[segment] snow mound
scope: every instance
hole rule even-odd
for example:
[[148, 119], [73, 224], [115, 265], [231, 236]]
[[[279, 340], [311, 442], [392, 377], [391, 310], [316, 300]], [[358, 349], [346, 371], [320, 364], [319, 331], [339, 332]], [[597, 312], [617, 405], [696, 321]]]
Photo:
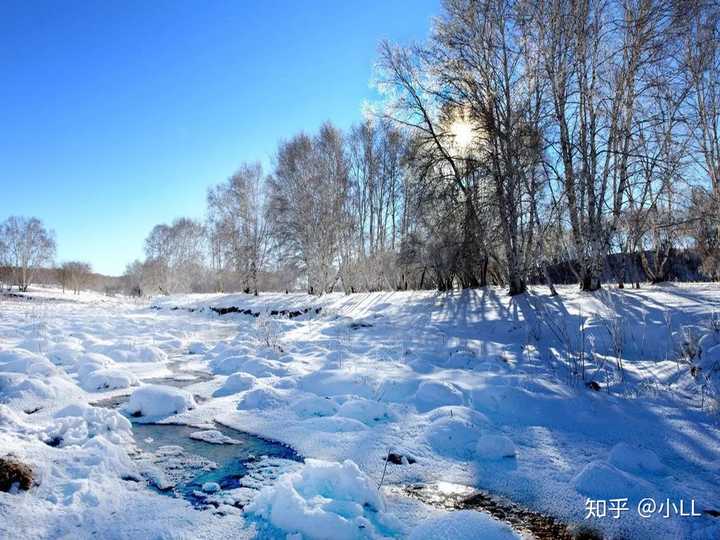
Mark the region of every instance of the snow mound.
[[516, 453], [516, 449], [514, 443], [509, 437], [502, 435], [489, 435], [482, 435], [477, 443], [476, 450], [477, 457], [481, 459], [494, 460], [510, 457], [515, 457]]
[[52, 363], [56, 365], [67, 366], [72, 366], [82, 354], [83, 350], [81, 346], [71, 342], [59, 344], [49, 350], [46, 354]]
[[225, 435], [217, 430], [205, 430], [192, 433], [188, 436], [192, 439], [199, 440], [213, 444], [240, 444], [241, 441]]
[[378, 388], [377, 394], [383, 401], [394, 402], [407, 402], [414, 396], [417, 391], [420, 381], [414, 378], [400, 379], [396, 378], [384, 380]]
[[415, 394], [414, 400], [416, 407], [419, 412], [426, 412], [441, 406], [448, 405], [459, 405], [463, 404], [463, 393], [450, 383], [435, 381], [423, 381]]
[[221, 488], [219, 484], [215, 482], [205, 482], [202, 486], [202, 491], [206, 493], [214, 493], [219, 492]]
[[279, 393], [271, 388], [267, 388], [263, 387], [248, 391], [239, 402], [237, 406], [237, 410], [250, 409], [257, 409], [264, 410], [276, 408], [284, 405], [285, 401], [284, 397]]
[[248, 390], [255, 386], [257, 381], [254, 376], [244, 373], [234, 373], [227, 378], [223, 385], [213, 393], [213, 397], [220, 397], [234, 394]]
[[443, 417], [435, 420], [428, 426], [425, 432], [425, 438], [427, 442], [434, 451], [439, 454], [456, 459], [470, 459], [475, 452], [477, 443], [480, 436], [479, 429], [474, 425], [463, 419], [456, 417]]
[[39, 354], [22, 349], [16, 349], [12, 350], [6, 350], [0, 351], [0, 371], [22, 373], [30, 375], [49, 376], [59, 373], [58, 369], [46, 358]]
[[328, 433], [357, 432], [367, 430], [369, 426], [355, 419], [333, 416], [327, 416], [325, 417], [314, 417], [304, 420], [302, 424], [304, 429]]
[[108, 390], [124, 388], [138, 385], [139, 381], [131, 372], [121, 369], [98, 369], [79, 377], [79, 382], [84, 390], [91, 391]]
[[521, 538], [508, 526], [483, 513], [467, 510], [450, 512], [444, 515], [426, 520], [416, 527], [409, 536], [409, 540], [474, 540], [478, 539], [489, 540], [508, 540]]
[[337, 405], [332, 399], [319, 397], [315, 395], [305, 397], [301, 398], [292, 404], [292, 408], [299, 417], [304, 418], [331, 416], [337, 412]]
[[112, 442], [106, 438], [106, 435], [99, 435], [86, 441], [82, 446], [85, 455], [84, 462], [93, 467], [93, 474], [100, 476], [104, 476], [108, 473], [118, 477], [139, 479], [136, 469], [123, 447]]
[[337, 412], [337, 416], [354, 419], [368, 425], [372, 425], [378, 423], [388, 421], [394, 419], [394, 416], [385, 403], [361, 398], [347, 401], [341, 405]]
[[217, 375], [229, 375], [241, 371], [244, 363], [248, 360], [248, 356], [221, 356], [210, 362], [210, 368], [213, 373]]
[[47, 339], [40, 337], [35, 338], [27, 339], [20, 342], [16, 347], [35, 353], [41, 353], [47, 350], [51, 346], [51, 342]]
[[41, 437], [46, 443], [56, 446], [81, 445], [100, 434], [113, 443], [121, 443], [129, 440], [132, 435], [130, 422], [120, 414], [115, 411], [99, 407], [94, 407], [83, 404], [73, 404], [63, 408], [55, 414], [53, 422], [43, 430]]
[[191, 342], [188, 346], [188, 354], [203, 354], [207, 353], [209, 349], [207, 345], [204, 342], [197, 341]]
[[78, 397], [81, 393], [72, 381], [61, 375], [49, 376], [26, 375], [19, 373], [0, 373], [0, 395], [3, 401], [16, 400], [27, 402], [27, 406], [34, 408], [42, 404], [37, 401], [51, 401]]
[[125, 344], [126, 348], [114, 344], [112, 345], [99, 345], [92, 347], [92, 352], [102, 353], [117, 362], [142, 362], [146, 363], [155, 362], [163, 362], [168, 359], [168, 355], [163, 350], [156, 346], [152, 345], [147, 345]]
[[369, 398], [373, 395], [372, 381], [345, 370], [328, 369], [316, 371], [305, 376], [300, 380], [299, 387], [308, 392], [323, 396], [352, 395]]
[[174, 387], [158, 385], [146, 385], [134, 391], [124, 409], [129, 414], [133, 416], [162, 417], [182, 413], [195, 407], [195, 403], [194, 399], [190, 393], [184, 390]]
[[247, 511], [269, 520], [274, 526], [290, 534], [300, 534], [304, 537], [321, 540], [374, 538], [383, 533], [402, 528], [394, 517], [385, 513], [385, 504], [374, 482], [358, 468], [354, 462], [347, 460], [342, 463], [309, 460], [300, 470], [282, 475], [274, 485], [263, 488], [253, 502], [247, 507]]
[[80, 379], [85, 377], [92, 372], [99, 369], [112, 367], [116, 364], [112, 359], [105, 355], [100, 353], [88, 353], [81, 356], [77, 361], [75, 365], [75, 369]]
[[284, 376], [288, 374], [287, 368], [280, 363], [276, 361], [258, 358], [251, 358], [244, 361], [240, 367], [241, 371], [253, 375], [258, 378], [276, 376]]
[[608, 457], [608, 462], [616, 467], [625, 471], [641, 473], [641, 472], [662, 473], [666, 469], [658, 457], [656, 453], [651, 450], [632, 446], [626, 443], [622, 442], [617, 444], [612, 448]]
[[444, 368], [455, 369], [472, 369], [478, 360], [472, 352], [464, 350], [460, 350], [452, 353], [448, 359], [444, 364]]
[[636, 497], [643, 496], [644, 490], [647, 483], [636, 477], [602, 461], [594, 461], [587, 464], [572, 480], [572, 484], [579, 493], [592, 497], [604, 499], [626, 497]]

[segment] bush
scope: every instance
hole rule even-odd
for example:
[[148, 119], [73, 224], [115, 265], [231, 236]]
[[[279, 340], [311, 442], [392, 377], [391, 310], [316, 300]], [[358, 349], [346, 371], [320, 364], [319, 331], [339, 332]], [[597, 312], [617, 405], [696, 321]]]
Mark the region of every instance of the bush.
[[27, 490], [31, 487], [33, 478], [32, 470], [26, 465], [13, 459], [5, 458], [0, 458], [0, 491], [9, 492], [15, 485], [22, 490]]

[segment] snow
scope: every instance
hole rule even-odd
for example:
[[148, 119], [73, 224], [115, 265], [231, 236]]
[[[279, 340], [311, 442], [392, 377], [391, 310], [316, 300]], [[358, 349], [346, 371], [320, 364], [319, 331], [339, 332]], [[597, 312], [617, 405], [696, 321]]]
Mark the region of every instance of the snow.
[[222, 386], [213, 393], [213, 397], [220, 397], [235, 394], [249, 389], [253, 387], [258, 383], [255, 377], [246, 373], [234, 373], [225, 380]]
[[511, 457], [515, 457], [517, 452], [515, 445], [509, 437], [502, 435], [485, 434], [481, 436], [476, 447], [476, 456], [480, 459], [494, 460]]
[[261, 409], [265, 410], [272, 409], [282, 406], [284, 403], [284, 398], [279, 392], [269, 387], [260, 387], [244, 393], [243, 398], [238, 402], [237, 407], [239, 409]]
[[449, 416], [445, 416], [432, 421], [427, 428], [425, 433], [425, 437], [432, 450], [441, 455], [459, 460], [466, 460], [472, 458], [480, 435], [479, 429], [474, 425], [460, 418]]
[[[543, 287], [512, 299], [496, 288], [469, 291], [344, 294], [178, 295], [151, 300], [162, 309], [150, 309], [147, 302], [84, 293], [67, 302], [59, 291], [31, 290], [32, 301], [0, 300], [0, 449], [31, 466], [39, 484], [18, 496], [0, 492], [0, 537], [196, 537], [199, 530], [207, 538], [339, 534], [400, 538], [512, 537], [505, 525], [481, 513], [447, 512], [406, 497], [398, 488], [409, 483], [448, 482], [481, 489], [571, 524], [586, 523], [611, 538], [720, 538], [720, 522], [710, 516], [643, 520], [633, 511], [640, 498], [694, 502], [697, 510], [720, 509], [720, 429], [717, 423], [720, 344], [712, 319], [720, 306], [720, 286], [713, 284], [666, 285], [584, 294], [571, 287], [559, 287], [560, 295], [552, 298]], [[240, 496], [222, 488], [211, 495], [220, 505], [216, 511], [191, 511], [187, 501], [154, 493], [137, 463], [130, 422], [170, 422], [191, 425], [194, 440], [227, 445], [215, 422], [289, 445], [306, 458], [306, 465], [272, 483], [247, 514], [226, 504]], [[630, 510], [618, 519], [585, 519], [586, 499], [627, 497]], [[608, 328], [618, 319], [624, 330], [621, 379]], [[216, 315], [210, 307], [235, 306], [264, 316]], [[299, 318], [270, 317], [270, 310], [314, 308]], [[585, 382], [570, 372], [581, 351], [585, 353]], [[108, 398], [119, 399], [129, 394], [125, 407], [115, 411], [98, 406]], [[384, 464], [389, 451], [414, 458], [414, 463]], [[188, 385], [183, 389], [152, 384], [153, 379], [175, 378]], [[585, 322], [586, 335], [577, 333], [581, 317]], [[584, 387], [592, 379], [602, 391]], [[701, 352], [689, 359], [687, 352], [694, 347]], [[272, 331], [271, 347], [262, 335]]]
[[299, 471], [288, 473], [281, 477], [274, 486], [265, 487], [246, 510], [269, 520], [273, 525], [290, 534], [298, 533], [308, 537], [320, 540], [375, 538], [382, 534], [383, 529], [401, 527], [396, 518], [385, 512], [385, 503], [375, 484], [351, 461], [347, 460], [342, 463], [309, 460]]
[[639, 478], [623, 471], [605, 462], [597, 460], [589, 463], [573, 478], [573, 485], [579, 493], [599, 499], [608, 499], [631, 496], [635, 498], [643, 496], [648, 485]]
[[445, 405], [461, 405], [464, 401], [462, 393], [451, 383], [440, 381], [423, 381], [415, 393], [414, 402], [419, 412], [426, 412]]
[[519, 535], [515, 534], [508, 526], [504, 526], [486, 515], [478, 512], [468, 510], [449, 513], [443, 516], [429, 519], [417, 526], [411, 533], [409, 537], [410, 540], [474, 540], [478, 539], [489, 540], [509, 540], [520, 539]]
[[206, 493], [214, 493], [219, 492], [221, 488], [219, 484], [215, 482], [207, 482], [202, 485], [202, 491]]
[[303, 418], [307, 418], [315, 416], [321, 417], [324, 416], [333, 416], [337, 411], [338, 407], [334, 400], [327, 398], [323, 398], [316, 395], [310, 395], [301, 398], [292, 403], [292, 407], [296, 414]]
[[189, 392], [175, 387], [156, 385], [145, 385], [135, 390], [132, 394], [128, 403], [124, 406], [124, 410], [132, 416], [141, 416], [157, 418], [169, 416], [185, 412], [195, 407], [195, 401], [193, 397]]
[[634, 447], [624, 442], [620, 442], [614, 446], [611, 450], [608, 458], [608, 462], [618, 468], [628, 472], [660, 474], [667, 470], [654, 451], [644, 448]]
[[86, 390], [91, 391], [119, 389], [131, 387], [139, 384], [138, 379], [131, 372], [121, 369], [97, 369], [79, 377], [80, 385]]
[[368, 425], [372, 425], [378, 423], [388, 421], [396, 417], [391, 411], [388, 406], [381, 402], [361, 398], [357, 399], [352, 399], [345, 402], [338, 408], [336, 416], [354, 419]]

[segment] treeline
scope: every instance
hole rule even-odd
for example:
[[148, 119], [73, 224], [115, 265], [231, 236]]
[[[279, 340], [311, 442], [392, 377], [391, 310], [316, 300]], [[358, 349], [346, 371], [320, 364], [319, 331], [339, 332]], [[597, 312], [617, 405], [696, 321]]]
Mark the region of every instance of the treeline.
[[327, 123], [316, 133], [301, 133], [279, 144], [271, 171], [266, 174], [258, 164], [244, 164], [235, 175], [208, 192], [206, 222], [184, 219], [155, 227], [146, 241], [146, 260], [129, 265], [125, 278], [136, 292], [217, 291], [304, 288], [311, 292], [505, 285], [511, 294], [522, 293], [531, 281], [551, 281], [558, 268], [566, 268], [585, 291], [596, 290], [609, 273], [620, 286], [636, 280], [625, 261], [636, 261], [648, 281], [659, 282], [668, 279], [670, 263], [678, 251], [693, 251], [707, 279], [720, 278], [720, 5], [714, 0], [446, 0], [427, 43], [402, 48], [385, 42], [380, 49], [377, 84], [383, 96], [372, 117], [344, 133]]
[[91, 289], [110, 294], [121, 293], [124, 287], [124, 281], [119, 277], [107, 276], [93, 272], [90, 264], [82, 261], [67, 261], [55, 266], [56, 242], [54, 231], [46, 228], [42, 221], [34, 217], [12, 216], [0, 223], [0, 291], [6, 289], [11, 290], [14, 285], [18, 291], [26, 292], [31, 284], [60, 285], [65, 293], [66, 289], [78, 295], [82, 289]]

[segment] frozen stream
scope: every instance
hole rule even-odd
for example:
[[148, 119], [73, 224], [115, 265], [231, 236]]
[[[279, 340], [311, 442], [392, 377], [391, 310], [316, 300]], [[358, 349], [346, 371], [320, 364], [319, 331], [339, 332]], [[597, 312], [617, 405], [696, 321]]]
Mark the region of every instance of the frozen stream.
[[233, 442], [229, 444], [217, 444], [197, 439], [197, 433], [206, 434], [211, 431], [191, 426], [175, 424], [133, 424], [133, 433], [138, 450], [134, 457], [140, 462], [142, 471], [156, 489], [177, 496], [181, 496], [200, 508], [227, 504], [241, 508], [254, 496], [257, 490], [273, 481], [281, 474], [296, 467], [302, 458], [291, 449], [281, 444], [218, 425], [214, 426], [212, 432], [220, 434]]

